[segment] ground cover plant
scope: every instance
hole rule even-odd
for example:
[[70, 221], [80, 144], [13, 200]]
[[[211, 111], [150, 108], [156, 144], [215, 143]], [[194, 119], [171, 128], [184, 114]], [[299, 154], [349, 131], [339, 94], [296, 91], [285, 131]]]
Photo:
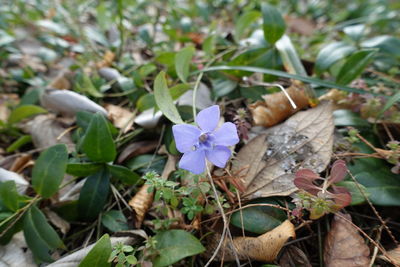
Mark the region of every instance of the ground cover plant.
[[398, 242], [400, 235], [400, 139], [399, 83], [400, 71], [399, 2], [386, 0], [350, 1], [242, 1], [238, 0], [166, 1], [138, 1], [132, 0], [96, 1], [2, 0], [0, 11], [0, 260], [6, 266], [318, 266], [399, 266], [400, 262]]

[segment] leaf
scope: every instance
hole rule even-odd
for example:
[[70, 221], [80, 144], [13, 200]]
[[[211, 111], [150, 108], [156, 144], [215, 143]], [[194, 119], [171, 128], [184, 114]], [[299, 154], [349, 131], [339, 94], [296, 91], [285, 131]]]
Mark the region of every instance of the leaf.
[[16, 183], [17, 190], [20, 194], [24, 194], [29, 184], [22, 176], [15, 172], [6, 170], [6, 169], [0, 167], [0, 182], [13, 181]]
[[[233, 245], [240, 260], [250, 260], [248, 259], [264, 262], [271, 262], [275, 260], [278, 254], [286, 242], [290, 238], [295, 238], [295, 227], [288, 219], [272, 230], [264, 234], [257, 237], [237, 237], [233, 238]], [[235, 260], [235, 255], [232, 250], [229, 239], [225, 238], [224, 243], [215, 260], [231, 261]], [[207, 250], [207, 254], [212, 254], [214, 251], [221, 237], [220, 235], [214, 235], [213, 239], [208, 242]]]
[[107, 170], [102, 170], [88, 177], [83, 186], [81, 190], [78, 202], [78, 210], [81, 218], [87, 221], [90, 221], [96, 219], [98, 215], [102, 210], [107, 200], [108, 195], [109, 191], [109, 183], [110, 185], [109, 177], [110, 175]]
[[378, 36], [365, 40], [361, 43], [361, 47], [366, 48], [378, 48], [380, 53], [383, 53], [396, 56], [397, 57], [399, 57], [400, 53], [400, 38], [394, 36], [386, 35], [381, 35], [383, 36]]
[[24, 225], [23, 227], [25, 239], [29, 247], [32, 251], [35, 257], [39, 260], [45, 262], [52, 262], [53, 260], [48, 252], [51, 250], [64, 247], [63, 243], [53, 228], [48, 224], [44, 215], [36, 206], [32, 206], [25, 215], [24, 220]]
[[32, 171], [32, 186], [38, 194], [45, 198], [49, 198], [50, 197], [57, 192], [62, 181], [65, 173], [67, 164], [68, 156], [67, 147], [63, 144], [58, 144], [42, 152], [36, 162], [34, 167]]
[[175, 68], [178, 76], [181, 80], [182, 82], [186, 83], [189, 72], [190, 63], [195, 52], [195, 48], [192, 46], [187, 46], [179, 51], [175, 56]]
[[21, 121], [26, 118], [39, 114], [45, 113], [48, 112], [44, 109], [38, 106], [34, 105], [24, 105], [19, 107], [18, 107], [12, 111], [9, 117], [8, 122], [11, 123], [16, 123]]
[[279, 52], [282, 58], [285, 68], [289, 73], [296, 74], [304, 76], [307, 76], [307, 73], [296, 50], [293, 45], [290, 39], [287, 35], [283, 35], [276, 43], [275, 45]]
[[6, 152], [9, 153], [13, 152], [26, 144], [30, 143], [32, 141], [32, 137], [29, 135], [23, 135], [20, 137], [10, 145], [7, 147]]
[[116, 148], [109, 128], [106, 120], [101, 114], [97, 113], [92, 117], [89, 125], [82, 142], [82, 149], [90, 159], [96, 162], [111, 162], [115, 160], [116, 154]]
[[368, 128], [372, 125], [366, 120], [362, 118], [356, 113], [346, 109], [339, 109], [341, 110], [336, 110], [333, 112], [334, 118], [335, 126], [348, 126], [361, 127]]
[[81, 83], [76, 83], [75, 86], [76, 91], [86, 93], [94, 97], [101, 98], [99, 97], [103, 97], [103, 95], [94, 85], [92, 81], [88, 75], [84, 74], [82, 74], [81, 79]]
[[108, 234], [104, 234], [96, 243], [95, 245], [80, 263], [78, 266], [81, 267], [106, 267], [111, 266], [111, 264], [108, 260], [112, 250], [111, 242]]
[[102, 164], [92, 163], [69, 163], [67, 164], [66, 173], [78, 177], [83, 177], [88, 176], [95, 173], [101, 169], [103, 165]]
[[315, 67], [314, 67], [317, 74], [320, 74], [325, 71], [329, 69], [333, 64], [346, 57], [350, 54], [354, 52], [356, 49], [353, 45], [343, 42], [337, 42], [329, 44], [327, 46], [323, 47], [319, 53], [318, 54], [315, 63]]
[[238, 41], [244, 37], [246, 32], [249, 30], [250, 26], [260, 18], [261, 14], [259, 11], [254, 10], [250, 10], [242, 14], [238, 19], [235, 24], [235, 29], [234, 31], [235, 35], [235, 39]]
[[[287, 217], [284, 211], [273, 207], [263, 206], [257, 207], [251, 207], [245, 208], [241, 211], [242, 212], [238, 211], [232, 214], [231, 220], [231, 224], [241, 229], [243, 224], [244, 230], [258, 234], [262, 234], [267, 232], [280, 225]], [[247, 203], [250, 204], [269, 204], [280, 205], [279, 202], [274, 199], [270, 199], [258, 199], [254, 201]], [[243, 217], [243, 223], [241, 222]]]
[[281, 38], [285, 31], [286, 27], [286, 25], [281, 14], [277, 8], [269, 4], [265, 3], [263, 3], [261, 9], [262, 9], [263, 23], [263, 28], [265, 40], [272, 45]]
[[10, 210], [14, 212], [18, 210], [19, 206], [19, 195], [16, 188], [16, 184], [14, 181], [10, 180], [11, 181], [0, 182], [0, 199], [5, 206]]
[[368, 50], [361, 50], [356, 52], [349, 57], [341, 68], [336, 78], [336, 83], [345, 85], [348, 84], [360, 75], [365, 68], [372, 60], [377, 50], [370, 49]]
[[104, 226], [108, 229], [113, 232], [123, 231], [124, 230], [128, 230], [129, 228], [127, 224], [127, 220], [126, 218], [121, 211], [117, 210], [110, 210], [102, 215], [102, 217], [101, 221], [103, 225]]
[[[361, 267], [368, 266], [370, 261], [369, 258], [369, 249], [356, 229], [347, 221], [335, 214], [330, 230], [327, 235], [325, 240], [324, 253], [324, 261], [326, 267], [337, 267], [348, 266]], [[350, 215], [338, 213], [343, 217], [350, 221], [351, 221]]]
[[160, 72], [157, 76], [154, 83], [154, 92], [155, 98], [157, 105], [165, 116], [170, 120], [176, 124], [183, 123], [183, 121], [179, 114], [179, 113], [176, 107], [173, 102], [173, 100], [168, 89], [167, 84], [165, 77], [165, 73], [164, 72]]
[[[366, 196], [369, 198], [370, 198], [370, 193], [368, 192], [367, 191], [366, 187], [361, 184], [356, 185], [355, 182], [351, 181], [343, 181], [338, 183], [335, 185], [344, 187], [350, 192], [351, 196], [351, 204], [349, 205], [357, 205], [365, 203], [366, 200], [364, 196], [365, 195]], [[360, 189], [364, 192], [364, 195], [359, 191], [361, 190]]]
[[124, 148], [119, 155], [118, 159], [117, 160], [118, 163], [121, 163], [133, 157], [147, 153], [154, 151], [157, 147], [158, 145], [158, 141], [154, 140], [143, 140], [145, 141], [141, 141], [133, 142]]
[[159, 255], [154, 259], [153, 264], [154, 267], [159, 267], [168, 266], [179, 261], [180, 260], [187, 257], [202, 253], [205, 249], [198, 239], [189, 233], [183, 230], [167, 230], [169, 231], [160, 232], [154, 237], [157, 242], [156, 244], [156, 248], [159, 252]]
[[388, 99], [386, 103], [382, 109], [381, 109], [376, 117], [376, 121], [380, 119], [384, 113], [394, 105], [395, 105], [395, 103], [400, 101], [400, 91], [399, 91], [396, 93]]
[[333, 143], [333, 133], [334, 127], [332, 113], [332, 106], [330, 102], [323, 102], [315, 108], [303, 111], [297, 113], [281, 124], [266, 130], [250, 141], [240, 150], [233, 165], [233, 172], [243, 169], [240, 174], [245, 176], [243, 181], [247, 189], [244, 195], [252, 198], [259, 197], [266, 197], [280, 195], [288, 195], [297, 190], [293, 182], [294, 174], [298, 169], [303, 168], [310, 169], [317, 173], [322, 172], [326, 168], [330, 161]]
[[136, 184], [141, 177], [138, 174], [123, 166], [117, 165], [107, 165], [107, 167], [112, 177], [114, 177], [120, 180], [126, 184], [131, 185], [132, 185]]

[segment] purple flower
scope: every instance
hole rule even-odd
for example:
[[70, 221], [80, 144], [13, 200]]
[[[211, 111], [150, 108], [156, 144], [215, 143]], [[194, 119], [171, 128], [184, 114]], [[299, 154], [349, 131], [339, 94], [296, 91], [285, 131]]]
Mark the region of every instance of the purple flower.
[[236, 127], [233, 123], [227, 122], [217, 129], [216, 130], [220, 116], [219, 105], [214, 105], [199, 112], [196, 118], [196, 122], [199, 127], [187, 124], [182, 124], [174, 125], [172, 129], [178, 151], [184, 154], [179, 163], [179, 167], [195, 174], [201, 174], [205, 169], [206, 158], [215, 165], [221, 168], [225, 167], [226, 164], [231, 155], [231, 150], [226, 146], [231, 146], [237, 144], [239, 140]]

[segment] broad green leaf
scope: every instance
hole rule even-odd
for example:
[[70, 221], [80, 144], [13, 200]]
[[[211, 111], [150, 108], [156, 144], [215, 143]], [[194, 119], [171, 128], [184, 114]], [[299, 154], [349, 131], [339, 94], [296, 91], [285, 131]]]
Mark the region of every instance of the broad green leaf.
[[62, 181], [65, 173], [68, 159], [68, 153], [66, 145], [62, 144], [57, 145], [53, 146], [42, 152], [36, 162], [34, 167], [32, 171], [32, 186], [38, 194], [45, 198], [49, 198], [50, 197], [57, 192]]
[[26, 144], [31, 142], [32, 141], [32, 137], [29, 135], [24, 135], [20, 137], [9, 146], [6, 150], [7, 153], [9, 153], [13, 152], [21, 147]]
[[127, 220], [123, 213], [121, 211], [117, 210], [110, 210], [103, 214], [102, 217], [101, 221], [103, 225], [104, 226], [108, 229], [113, 232], [128, 230], [129, 228], [127, 224]]
[[317, 74], [319, 74], [327, 70], [336, 62], [346, 57], [350, 54], [354, 52], [356, 49], [353, 45], [343, 42], [336, 42], [328, 45], [322, 48], [318, 55], [316, 59], [315, 66], [315, 70]]
[[345, 63], [340, 70], [340, 71], [336, 78], [336, 82], [339, 84], [346, 85], [348, 84], [360, 75], [368, 64], [372, 61], [373, 57], [376, 52], [376, 50], [360, 50], [351, 55], [346, 61]]
[[164, 166], [165, 166], [166, 158], [162, 156], [158, 155], [155, 156], [151, 154], [145, 154], [133, 158], [129, 160], [125, 165], [133, 171], [136, 171], [141, 174], [152, 170], [157, 172], [158, 173], [162, 173]]
[[381, 110], [376, 117], [376, 120], [379, 120], [385, 112], [395, 104], [395, 103], [400, 101], [400, 91], [399, 91], [393, 95], [389, 98], [384, 106]]
[[[287, 73], [282, 71], [265, 68], [252, 67], [242, 66], [230, 66], [224, 65], [222, 66], [216, 66], [203, 69], [197, 72], [223, 71], [239, 70], [257, 73], [262, 73], [280, 77], [288, 78], [297, 80], [312, 84], [313, 84], [328, 88], [336, 88], [344, 91], [363, 94], [367, 93], [363, 90], [342, 85], [322, 80], [315, 78], [307, 77], [300, 75]], [[382, 96], [384, 96], [380, 94], [376, 94], [372, 92], [368, 92], [369, 94]]]
[[16, 123], [26, 118], [39, 114], [46, 113], [47, 111], [41, 107], [34, 105], [22, 105], [24, 106], [20, 106], [13, 110], [10, 115], [8, 121], [10, 123]]
[[205, 249], [198, 239], [189, 233], [183, 230], [167, 230], [169, 231], [160, 232], [154, 237], [157, 242], [156, 244], [156, 248], [159, 252], [159, 255], [155, 259], [153, 263], [153, 267], [159, 267], [168, 266], [173, 264], [186, 257], [192, 256], [201, 253], [205, 251]]
[[237, 86], [237, 81], [234, 81], [230, 79], [225, 78], [227, 79], [217, 78], [219, 79], [212, 79], [211, 81], [214, 94], [219, 97], [224, 96], [228, 94], [234, 90]]
[[109, 191], [110, 181], [109, 182], [110, 176], [109, 172], [105, 169], [104, 169], [88, 177], [83, 186], [81, 190], [78, 202], [78, 210], [81, 218], [87, 221], [95, 220], [99, 214], [102, 210], [107, 200], [108, 195]]
[[167, 83], [164, 72], [160, 72], [157, 76], [154, 83], [154, 90], [155, 100], [158, 106], [162, 112], [168, 119], [177, 124], [182, 123], [183, 123], [183, 121], [176, 107], [173, 102], [173, 100], [170, 93], [168, 89]]
[[261, 13], [260, 12], [255, 10], [251, 10], [246, 12], [242, 14], [236, 22], [235, 25], [235, 37], [236, 41], [238, 41], [245, 37], [245, 33], [249, 30], [250, 26], [255, 22], [261, 17]]
[[351, 25], [344, 28], [343, 27], [343, 32], [355, 41], [359, 41], [364, 34], [365, 32], [366, 27], [365, 24], [357, 24], [355, 25]]
[[24, 223], [23, 228], [25, 239], [29, 248], [31, 249], [35, 257], [39, 260], [45, 262], [52, 262], [53, 260], [48, 252], [54, 249], [64, 247], [62, 240], [59, 237], [56, 232], [48, 223], [44, 215], [36, 206], [32, 206], [26, 213], [24, 219]]
[[111, 264], [108, 260], [110, 255], [112, 251], [112, 247], [110, 239], [108, 234], [105, 234], [98, 240], [94, 246], [80, 263], [78, 266], [81, 267], [107, 267], [111, 266]]
[[[246, 208], [242, 210], [242, 215], [239, 211], [232, 214], [231, 220], [231, 224], [239, 228], [243, 228], [247, 231], [259, 234], [265, 233], [280, 225], [287, 217], [284, 211], [276, 208], [265, 206], [260, 206], [258, 207], [252, 207]], [[280, 205], [279, 201], [277, 201], [273, 198], [263, 198], [251, 202], [248, 204], [269, 204]]]
[[263, 2], [262, 6], [263, 26], [264, 36], [266, 41], [272, 45], [281, 38], [285, 31], [286, 27], [286, 25], [280, 12], [277, 8], [269, 4]]
[[17, 191], [15, 182], [11, 180], [3, 182], [0, 182], [0, 199], [6, 207], [12, 211], [17, 211], [19, 207], [19, 195]]
[[175, 66], [178, 77], [180, 78], [182, 82], [186, 83], [187, 82], [187, 78], [189, 74], [190, 63], [195, 52], [195, 48], [192, 46], [187, 46], [178, 52], [175, 56]]
[[99, 97], [97, 98], [103, 97], [103, 95], [94, 85], [92, 81], [88, 75], [84, 74], [82, 74], [81, 79], [81, 83], [76, 83], [75, 86], [77, 91], [86, 93], [94, 97]]
[[134, 185], [135, 184], [139, 181], [140, 177], [138, 174], [123, 166], [117, 165], [107, 165], [107, 167], [112, 177], [114, 177], [120, 180], [126, 184], [130, 185]]
[[398, 58], [400, 57], [400, 38], [392, 36], [386, 35], [382, 35], [384, 36], [377, 36], [366, 40], [361, 43], [361, 47], [366, 48], [379, 48], [379, 52], [382, 53], [393, 55]]
[[333, 112], [334, 118], [335, 126], [345, 126], [364, 127], [371, 127], [370, 123], [366, 120], [362, 118], [356, 113], [346, 109], [339, 109], [341, 110], [336, 110]]
[[88, 176], [95, 173], [100, 170], [103, 166], [102, 164], [92, 163], [69, 163], [67, 164], [66, 173], [78, 177], [80, 177]]
[[[351, 195], [352, 200], [351, 201], [351, 205], [356, 205], [365, 203], [366, 199], [365, 199], [364, 195], [369, 198], [370, 196], [370, 194], [362, 184], [358, 184], [358, 186], [356, 185], [354, 181], [342, 181], [340, 182], [335, 184], [335, 185], [340, 186], [347, 188]], [[364, 192], [362, 193], [361, 191], [360, 193], [360, 189]]]
[[88, 157], [95, 162], [111, 162], [115, 160], [116, 154], [116, 148], [109, 128], [106, 120], [101, 114], [97, 113], [93, 115], [93, 116], [86, 132], [82, 144], [82, 148]]

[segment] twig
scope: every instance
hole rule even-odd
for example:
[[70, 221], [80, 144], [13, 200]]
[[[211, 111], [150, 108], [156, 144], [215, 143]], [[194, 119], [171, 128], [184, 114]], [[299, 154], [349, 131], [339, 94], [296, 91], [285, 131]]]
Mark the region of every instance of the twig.
[[[372, 255], [369, 267], [372, 267], [376, 259], [378, 252], [378, 248], [376, 247], [374, 247], [373, 255]], [[380, 239], [382, 230], [382, 228], [381, 226], [378, 230], [378, 231], [376, 239], [378, 241]]]

